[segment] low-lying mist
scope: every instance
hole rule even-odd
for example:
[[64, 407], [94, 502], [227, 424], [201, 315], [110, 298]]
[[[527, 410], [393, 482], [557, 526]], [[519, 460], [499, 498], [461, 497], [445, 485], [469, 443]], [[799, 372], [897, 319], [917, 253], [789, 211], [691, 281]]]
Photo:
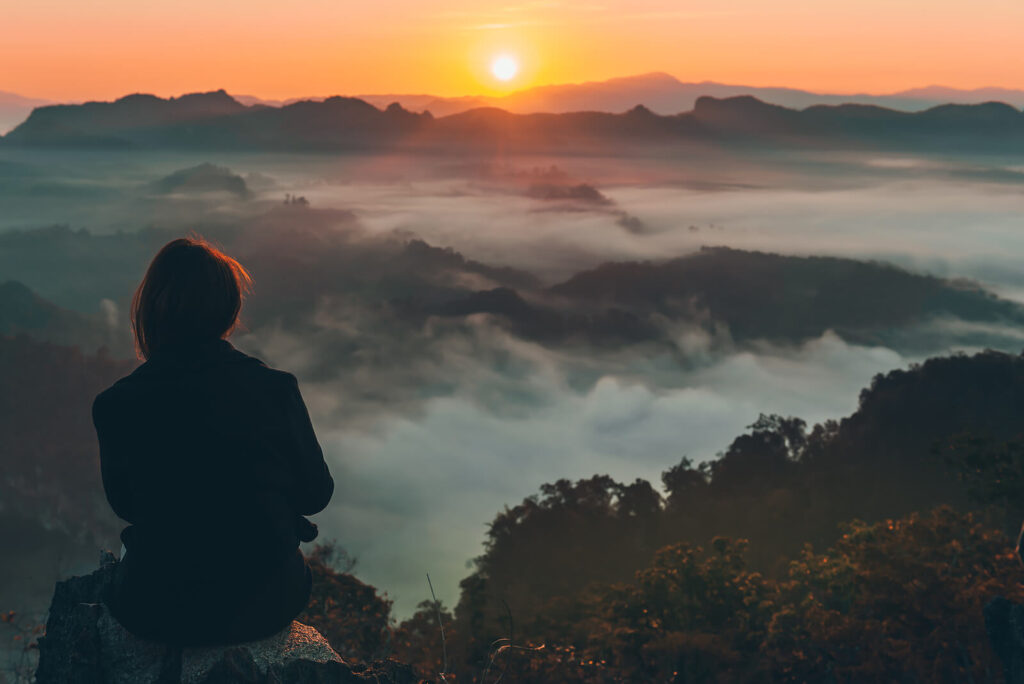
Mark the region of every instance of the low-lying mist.
[[[657, 477], [686, 455], [698, 462], [712, 457], [763, 413], [799, 416], [811, 423], [850, 414], [874, 374], [956, 350], [1021, 348], [1021, 312], [1012, 300], [1024, 300], [1024, 277], [1015, 263], [1023, 253], [1021, 172], [1001, 159], [778, 156], [702, 150], [682, 159], [520, 158], [490, 159], [166, 154], [3, 150], [0, 167], [0, 331], [131, 357], [126, 307], [151, 255], [169, 238], [195, 231], [219, 242], [251, 270], [256, 283], [235, 346], [297, 375], [339, 488], [319, 520], [321, 532], [358, 557], [357, 575], [390, 593], [401, 616], [429, 595], [423, 575], [431, 573], [440, 598], [451, 605], [493, 515], [552, 480], [604, 473], [624, 479]], [[677, 289], [642, 290], [662, 282], [644, 265], [633, 276], [648, 300], [625, 299], [626, 280], [602, 295], [587, 283], [608, 282], [604, 262], [649, 260], [660, 263], [679, 257], [674, 273], [711, 272]], [[752, 250], [787, 256], [821, 255], [883, 261], [905, 268], [772, 257]], [[587, 271], [576, 289], [558, 286]]]

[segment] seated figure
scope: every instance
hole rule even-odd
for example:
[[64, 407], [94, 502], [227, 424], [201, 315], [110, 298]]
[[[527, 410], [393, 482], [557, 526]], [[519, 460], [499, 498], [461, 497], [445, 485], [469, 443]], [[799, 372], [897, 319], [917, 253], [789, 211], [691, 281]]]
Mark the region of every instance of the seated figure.
[[142, 365], [95, 398], [92, 415], [99, 440], [103, 485], [112, 510], [129, 524], [120, 535], [126, 551], [104, 600], [113, 615], [129, 632], [144, 639], [183, 646], [223, 645], [262, 639], [283, 630], [308, 605], [312, 578], [298, 545], [316, 537], [316, 527], [305, 517], [323, 510], [335, 489], [295, 378], [235, 349], [226, 339], [235, 328], [251, 278], [242, 266], [201, 239], [176, 239], [159, 250], [137, 290], [132, 305], [132, 325]]

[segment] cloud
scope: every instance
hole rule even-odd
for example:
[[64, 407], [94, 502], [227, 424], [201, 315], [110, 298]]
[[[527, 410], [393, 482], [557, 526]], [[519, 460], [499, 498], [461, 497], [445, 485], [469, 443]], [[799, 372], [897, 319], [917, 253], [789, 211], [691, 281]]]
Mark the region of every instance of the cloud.
[[[441, 599], [452, 605], [457, 599], [457, 582], [467, 574], [466, 562], [480, 553], [486, 525], [504, 505], [514, 505], [545, 482], [605, 473], [627, 481], [642, 476], [659, 483], [660, 473], [687, 455], [699, 461], [713, 457], [762, 412], [801, 416], [810, 422], [840, 417], [855, 410], [858, 393], [875, 374], [912, 362], [889, 349], [852, 346], [830, 333], [795, 349], [770, 348], [728, 356], [688, 373], [679, 373], [674, 387], [666, 389], [608, 374], [584, 391], [574, 391], [561, 360], [533, 345], [518, 350], [533, 371], [516, 379], [499, 377], [472, 357], [455, 364], [470, 391], [430, 399], [415, 417], [391, 416], [368, 432], [330, 428], [330, 418], [317, 417], [317, 426], [338, 487], [333, 505], [319, 518], [323, 535], [334, 538], [359, 557], [359, 572], [367, 581], [390, 590], [399, 614], [407, 614], [427, 595], [423, 575], [430, 572]], [[494, 390], [515, 406], [509, 411], [479, 399]], [[648, 372], [659, 373], [666, 361], [650, 359]], [[315, 416], [323, 416], [315, 398], [311, 403]], [[515, 402], [516, 395], [531, 395], [530, 402]], [[323, 388], [308, 392], [306, 396], [321, 396]]]
[[104, 297], [100, 302], [100, 308], [105, 322], [112, 331], [118, 329], [120, 324], [119, 309], [117, 303], [112, 300]]
[[[404, 187], [376, 183], [319, 186], [311, 198], [319, 206], [342, 206], [355, 211], [369, 231], [382, 233], [399, 229], [411, 231], [434, 244], [452, 245], [471, 258], [528, 269], [553, 283], [578, 270], [608, 260], [663, 258], [693, 251], [709, 244], [796, 254], [824, 254], [889, 260], [916, 270], [975, 278], [1011, 293], [1024, 288], [1024, 279], [1015, 255], [1024, 252], [1024, 233], [1019, 232], [1019, 217], [1024, 214], [1024, 196], [1015, 184], [969, 182], [950, 177], [948, 172], [895, 181], [853, 164], [809, 179], [798, 165], [784, 173], [758, 168], [715, 169], [714, 161], [700, 184], [693, 184], [690, 167], [661, 164], [637, 170], [610, 162], [602, 174], [598, 160], [559, 161], [559, 165], [575, 178], [584, 178], [644, 228], [640, 231], [624, 231], [618, 214], [598, 210], [583, 212], [533, 212], [538, 202], [455, 180], [418, 180]], [[716, 176], [722, 179], [722, 189], [706, 189]]]

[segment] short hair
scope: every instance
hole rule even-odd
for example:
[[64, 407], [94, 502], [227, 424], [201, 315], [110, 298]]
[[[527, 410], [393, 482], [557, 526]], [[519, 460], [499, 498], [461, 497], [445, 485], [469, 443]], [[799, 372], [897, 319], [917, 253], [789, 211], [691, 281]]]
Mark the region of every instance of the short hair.
[[131, 310], [131, 324], [139, 357], [147, 359], [157, 350], [219, 339], [228, 336], [237, 326], [244, 296], [251, 290], [251, 276], [239, 262], [223, 253], [200, 236], [171, 240], [155, 255], [134, 295]]

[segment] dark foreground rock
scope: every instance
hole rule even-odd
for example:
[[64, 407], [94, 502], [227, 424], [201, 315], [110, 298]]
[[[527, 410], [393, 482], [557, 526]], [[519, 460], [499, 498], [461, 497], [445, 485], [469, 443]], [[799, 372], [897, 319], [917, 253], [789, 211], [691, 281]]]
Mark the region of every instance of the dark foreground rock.
[[1003, 665], [1006, 684], [1024, 684], [1024, 607], [1001, 597], [996, 597], [985, 606], [984, 613], [986, 628], [991, 645]]
[[417, 681], [412, 669], [394, 661], [381, 661], [365, 667], [347, 664], [316, 629], [298, 622], [274, 636], [258, 641], [234, 646], [209, 648], [180, 648], [144, 641], [128, 633], [109, 613], [100, 598], [105, 587], [112, 581], [116, 560], [107, 553], [98, 570], [87, 576], [74, 577], [57, 584], [50, 608], [45, 636], [40, 639], [36, 684], [328, 684], [353, 683], [410, 684]]

